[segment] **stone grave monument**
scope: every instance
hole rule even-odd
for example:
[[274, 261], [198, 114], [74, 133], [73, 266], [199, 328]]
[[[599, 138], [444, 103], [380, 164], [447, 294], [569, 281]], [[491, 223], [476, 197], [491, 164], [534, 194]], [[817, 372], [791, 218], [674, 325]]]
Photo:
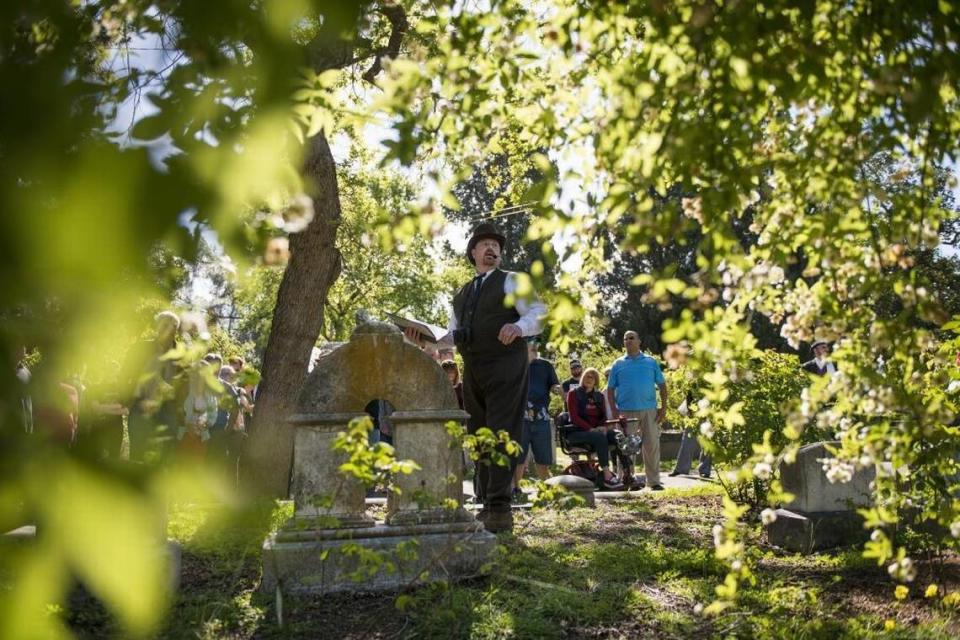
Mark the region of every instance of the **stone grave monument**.
[[[468, 415], [458, 408], [456, 397], [442, 369], [418, 348], [405, 342], [399, 330], [392, 325], [369, 320], [357, 327], [349, 342], [320, 357], [301, 390], [295, 414], [288, 421], [296, 431], [291, 486], [296, 515], [263, 543], [263, 590], [271, 593], [277, 588], [286, 593], [393, 590], [421, 581], [473, 576], [487, 560], [497, 540], [463, 507], [462, 452], [445, 426], [448, 421], [464, 422]], [[346, 457], [331, 448], [337, 433], [345, 430], [352, 419], [364, 416], [363, 407], [372, 399], [388, 400], [396, 409], [391, 416], [396, 459], [412, 459], [421, 469], [395, 479], [402, 493], [388, 497], [385, 521], [375, 521], [366, 513], [365, 487], [358, 480], [337, 472]], [[368, 563], [369, 551], [376, 551], [384, 561], [379, 567]]]
[[566, 474], [552, 477], [545, 481], [548, 486], [553, 487], [559, 486], [577, 496], [583, 499], [583, 506], [593, 509], [596, 505], [595, 495], [596, 487], [595, 483], [585, 478], [573, 475], [564, 475]]
[[780, 477], [784, 490], [794, 495], [793, 501], [776, 510], [776, 520], [765, 526], [769, 542], [785, 549], [805, 554], [833, 547], [862, 543], [870, 533], [863, 528], [863, 519], [855, 510], [870, 504], [871, 491], [869, 486], [875, 477], [875, 469], [856, 471], [849, 482], [831, 483], [826, 476], [821, 459], [833, 457], [826, 447], [840, 445], [835, 442], [818, 442], [800, 448], [794, 463], [780, 465]]

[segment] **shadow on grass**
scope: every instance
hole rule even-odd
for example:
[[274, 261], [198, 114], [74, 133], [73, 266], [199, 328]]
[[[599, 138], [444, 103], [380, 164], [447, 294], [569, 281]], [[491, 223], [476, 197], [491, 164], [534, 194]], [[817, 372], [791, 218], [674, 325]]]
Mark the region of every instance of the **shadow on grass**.
[[[184, 547], [182, 584], [160, 638], [559, 638], [820, 637], [876, 637], [882, 635], [885, 616], [907, 619], [920, 614], [920, 625], [905, 637], [950, 637], [937, 633], [952, 621], [930, 609], [928, 621], [918, 606], [861, 599], [870, 581], [886, 585], [879, 569], [866, 567], [851, 553], [828, 557], [783, 558], [769, 554], [757, 563], [758, 586], [742, 590], [739, 607], [710, 620], [694, 614], [694, 604], [710, 602], [726, 570], [713, 556], [711, 528], [721, 518], [718, 496], [657, 495], [564, 512], [546, 510], [520, 516], [513, 534], [501, 535], [495, 561], [487, 576], [451, 584], [434, 584], [409, 590], [398, 601], [398, 594], [337, 594], [285, 598], [282, 606], [285, 625], [278, 626], [275, 596], [258, 593], [262, 539], [288, 514], [271, 502], [228, 511], [184, 507], [171, 514], [171, 528]], [[110, 627], [90, 609], [79, 621], [84, 637], [104, 637]]]
[[[696, 595], [713, 587], [724, 569], [713, 559], [712, 550], [699, 543], [672, 514], [658, 513], [653, 521], [648, 514], [599, 509], [557, 513], [544, 512], [517, 528], [516, 535], [502, 536], [497, 564], [488, 580], [426, 587], [417, 592], [410, 614], [412, 631], [419, 638], [497, 638], [638, 637], [696, 630], [704, 621], [692, 617], [693, 598], [670, 592], [658, 584], [661, 577], [678, 582], [687, 577]], [[664, 531], [672, 532], [668, 547], [662, 537]]]
[[267, 602], [256, 592], [260, 579], [260, 550], [264, 539], [290, 510], [272, 501], [260, 501], [233, 507], [202, 505], [183, 505], [171, 512], [171, 533], [182, 544], [182, 561], [181, 582], [161, 637], [217, 637], [227, 635], [249, 636], [263, 623], [266, 616]]

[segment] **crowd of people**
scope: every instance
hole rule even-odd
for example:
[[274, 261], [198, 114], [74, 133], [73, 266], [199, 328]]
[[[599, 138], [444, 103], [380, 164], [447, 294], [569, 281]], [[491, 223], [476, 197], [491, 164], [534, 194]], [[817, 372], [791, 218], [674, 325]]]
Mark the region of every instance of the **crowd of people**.
[[[466, 247], [466, 257], [476, 271], [471, 281], [463, 285], [453, 299], [449, 334], [464, 364], [462, 377], [454, 360], [439, 351], [450, 347], [431, 347], [430, 354], [441, 362], [463, 408], [468, 413], [467, 432], [474, 433], [482, 426], [507, 433], [522, 449], [507, 469], [484, 460], [476, 466], [475, 497], [483, 506], [477, 516], [491, 532], [512, 529], [511, 501], [524, 498], [520, 484], [531, 456], [537, 478], [547, 478], [555, 455], [552, 421], [563, 427], [567, 444], [584, 446], [597, 458], [599, 488], [618, 489], [646, 486], [655, 491], [664, 489], [660, 476], [660, 435], [666, 418], [668, 393], [666, 381], [658, 361], [642, 351], [640, 334], [633, 330], [623, 333], [624, 354], [605, 370], [605, 389], [598, 367], [585, 368], [578, 359], [570, 361], [570, 377], [561, 383], [552, 364], [539, 356], [537, 341], [546, 309], [535, 295], [517, 296], [518, 273], [499, 269], [506, 240], [493, 224], [483, 222], [474, 229]], [[700, 476], [710, 477], [711, 458], [700, 449], [695, 433], [684, 433], [676, 466], [670, 476], [689, 473], [694, 459], [698, 458]], [[802, 366], [815, 375], [828, 375], [836, 370], [827, 360], [828, 346], [818, 342], [813, 348], [815, 359]], [[645, 480], [634, 475], [632, 450], [638, 439]], [[562, 396], [561, 411], [550, 413], [551, 395]], [[419, 341], [417, 331], [407, 330], [408, 339]]]
[[[524, 498], [521, 485], [530, 456], [538, 478], [546, 479], [555, 460], [554, 423], [563, 426], [567, 444], [587, 447], [596, 458], [600, 489], [638, 488], [641, 481], [634, 475], [633, 456], [623, 455], [623, 438], [638, 439], [646, 486], [653, 490], [664, 489], [660, 479], [660, 431], [667, 414], [667, 385], [658, 361], [642, 351], [640, 335], [631, 329], [623, 335], [624, 354], [603, 371], [572, 359], [569, 378], [561, 382], [552, 363], [540, 356], [538, 343], [546, 308], [536, 295], [518, 295], [520, 274], [499, 269], [506, 238], [489, 222], [475, 227], [465, 254], [476, 273], [454, 296], [447, 340], [426, 344], [415, 330], [407, 329], [406, 336], [420, 345], [444, 370], [460, 405], [468, 413], [467, 428], [470, 434], [483, 427], [506, 432], [521, 448], [508, 467], [483, 461], [475, 466], [476, 499], [484, 505], [477, 517], [492, 532], [512, 528], [511, 502]], [[236, 470], [254, 409], [257, 376], [242, 358], [210, 352], [192, 363], [168, 355], [182, 341], [195, 347], [204, 344], [196, 335], [181, 331], [181, 319], [172, 311], [157, 313], [154, 336], [134, 346], [128, 359], [136, 365], [117, 368], [121, 382], [111, 388], [86, 385], [79, 380], [62, 380], [57, 391], [38, 402], [30, 391], [31, 370], [22, 358], [15, 373], [24, 387], [20, 406], [26, 431], [41, 422], [68, 445], [86, 447], [101, 456], [121, 458], [126, 432], [129, 460], [141, 462], [177, 455], [213, 460]], [[392, 443], [391, 406], [378, 398], [364, 408], [374, 421], [373, 439]], [[688, 473], [694, 457], [700, 454], [700, 475], [710, 475], [710, 459], [699, 451], [694, 434], [685, 434], [674, 474]], [[818, 342], [813, 348], [815, 358], [802, 367], [815, 375], [830, 375], [837, 370], [828, 359], [828, 345]], [[462, 372], [454, 359], [455, 353], [463, 360]], [[562, 398], [551, 412], [551, 398]]]
[[54, 388], [37, 386], [25, 349], [16, 365], [17, 379], [22, 383], [21, 408], [24, 430], [30, 433], [42, 428], [43, 435], [95, 458], [126, 459], [136, 462], [155, 462], [177, 455], [208, 460], [235, 472], [253, 412], [257, 375], [240, 355], [226, 357], [211, 351], [195, 362], [170, 357], [171, 351], [182, 342], [189, 342], [196, 349], [205, 343], [197, 336], [181, 332], [181, 318], [171, 310], [156, 314], [153, 336], [134, 345], [127, 355], [124, 365], [115, 364], [102, 380], [91, 381], [83, 373], [65, 377]]

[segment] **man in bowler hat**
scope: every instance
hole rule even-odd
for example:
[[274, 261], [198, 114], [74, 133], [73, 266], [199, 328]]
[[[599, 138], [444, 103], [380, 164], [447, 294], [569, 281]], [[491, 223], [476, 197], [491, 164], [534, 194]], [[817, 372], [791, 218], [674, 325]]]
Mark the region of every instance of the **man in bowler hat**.
[[809, 373], [820, 376], [836, 373], [835, 365], [827, 359], [830, 352], [829, 346], [826, 341], [818, 340], [811, 345], [811, 350], [814, 357], [813, 359], [802, 364], [801, 367]]
[[[468, 432], [473, 433], [485, 426], [496, 432], [505, 430], [513, 441], [520, 441], [527, 398], [528, 376], [527, 345], [522, 338], [540, 334], [542, 317], [546, 314], [545, 304], [536, 299], [525, 300], [518, 297], [508, 305], [506, 297], [515, 293], [517, 286], [517, 274], [499, 269], [506, 238], [492, 224], [483, 222], [476, 227], [468, 243], [466, 253], [477, 274], [454, 295], [450, 328], [456, 345], [464, 361], [463, 389], [465, 410], [469, 413]], [[512, 485], [512, 466], [500, 466], [488, 461], [477, 464], [477, 496], [484, 506], [477, 517], [492, 533], [512, 529], [511, 495]]]

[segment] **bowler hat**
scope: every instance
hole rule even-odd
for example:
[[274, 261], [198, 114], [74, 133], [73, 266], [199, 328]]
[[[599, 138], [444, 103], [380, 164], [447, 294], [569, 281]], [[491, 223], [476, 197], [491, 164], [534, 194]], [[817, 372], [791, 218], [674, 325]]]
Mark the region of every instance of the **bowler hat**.
[[827, 342], [822, 340], [815, 340], [811, 345], [811, 351], [815, 350], [818, 346], [829, 346]]
[[485, 239], [493, 239], [497, 241], [502, 252], [507, 238], [491, 223], [481, 223], [475, 228], [471, 237], [468, 242], [466, 251], [468, 259], [472, 264], [476, 264], [471, 252], [479, 241]]

